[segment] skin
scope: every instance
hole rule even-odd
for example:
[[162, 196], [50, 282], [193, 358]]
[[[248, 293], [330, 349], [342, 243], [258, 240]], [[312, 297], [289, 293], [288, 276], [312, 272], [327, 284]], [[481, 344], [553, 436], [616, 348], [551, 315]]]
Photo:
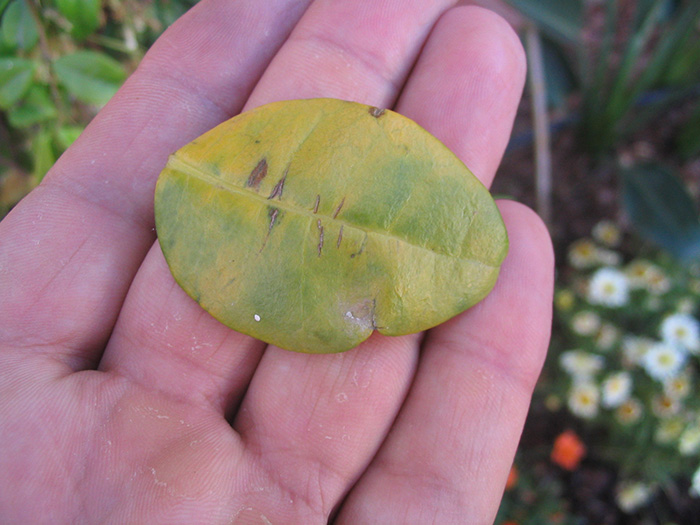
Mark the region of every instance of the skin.
[[512, 244], [495, 289], [482, 303], [426, 333], [392, 338], [376, 334], [356, 349], [341, 354], [307, 355], [283, 351], [227, 329], [208, 315], [175, 284], [154, 238], [152, 201], [155, 181], [169, 153], [239, 111], [280, 99], [323, 96], [350, 99], [380, 107], [391, 107], [417, 121], [451, 148], [487, 186], [491, 182], [507, 142], [525, 77], [525, 58], [517, 37], [503, 20], [483, 9], [440, 0], [378, 0], [370, 2], [279, 0], [204, 0], [163, 35], [133, 75], [38, 187], [0, 223], [0, 494], [0, 520], [4, 523], [220, 523], [490, 523], [494, 519], [550, 336], [553, 259], [548, 233], [534, 213], [516, 202], [499, 202]]

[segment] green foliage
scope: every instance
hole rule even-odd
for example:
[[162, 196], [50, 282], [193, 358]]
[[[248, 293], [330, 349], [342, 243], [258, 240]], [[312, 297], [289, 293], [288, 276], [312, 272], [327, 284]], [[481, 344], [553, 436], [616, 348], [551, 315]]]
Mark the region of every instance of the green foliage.
[[700, 222], [694, 201], [678, 178], [668, 169], [657, 164], [645, 164], [630, 167], [622, 170], [622, 195], [625, 208], [635, 227], [643, 236], [655, 242], [681, 260], [690, 261], [700, 255]]
[[2, 20], [0, 24], [0, 37], [5, 45], [11, 49], [18, 49], [26, 51], [30, 51], [37, 44], [39, 37], [39, 31], [37, 23], [32, 14], [29, 4], [29, 0], [13, 0], [6, 8], [2, 16]]
[[32, 84], [35, 65], [31, 60], [20, 58], [0, 58], [0, 108], [5, 109], [10, 107], [26, 94]]
[[[5, 139], [0, 150], [0, 192], [9, 184], [14, 189], [6, 191], [12, 201], [0, 198], [0, 218], [22, 194], [17, 188], [27, 190], [34, 184], [38, 183], [60, 155], [76, 138], [95, 114], [115, 93], [152, 43], [167, 26], [194, 4], [197, 0], [157, 0], [150, 2], [104, 0], [0, 0], [0, 132]], [[17, 181], [23, 176], [33, 182], [25, 185]]]
[[59, 11], [72, 26], [70, 32], [78, 40], [82, 40], [95, 31], [99, 25], [99, 20], [102, 8], [102, 4], [101, 0], [56, 0], [56, 4]]
[[676, 147], [682, 158], [687, 159], [700, 155], [700, 101], [698, 101], [690, 117], [680, 130], [676, 138]]
[[116, 92], [124, 80], [126, 75], [124, 69], [118, 61], [105, 54], [88, 50], [84, 50], [59, 57], [53, 64], [54, 71], [59, 82], [67, 91], [71, 95], [80, 101], [87, 104], [104, 105]]
[[[656, 118], [662, 118], [669, 105], [693, 94], [693, 88], [700, 79], [700, 3], [695, 0], [643, 0], [630, 4], [636, 8], [632, 16], [623, 16], [621, 2], [612, 1], [603, 3], [605, 24], [598, 34], [583, 36], [591, 3], [581, 0], [549, 1], [529, 0], [509, 0], [512, 4], [537, 23], [543, 31], [556, 40], [575, 68], [581, 101], [578, 111], [579, 134], [583, 148], [596, 156], [606, 155], [641, 126]], [[557, 71], [559, 65], [549, 64], [548, 76]]]
[[570, 42], [576, 42], [580, 39], [584, 18], [583, 13], [584, 9], [581, 0], [508, 0], [511, 4], [533, 20], [546, 32], [554, 38]]

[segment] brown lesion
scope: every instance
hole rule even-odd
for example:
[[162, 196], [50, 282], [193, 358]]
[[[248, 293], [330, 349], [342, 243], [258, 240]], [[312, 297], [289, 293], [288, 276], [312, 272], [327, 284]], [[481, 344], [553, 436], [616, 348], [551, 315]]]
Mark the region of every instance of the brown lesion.
[[332, 216], [333, 219], [336, 219], [343, 206], [345, 199], [345, 197], [343, 197], [343, 198], [338, 206], [335, 210]]
[[319, 258], [320, 257], [322, 253], [323, 246], [324, 240], [324, 228], [322, 224], [320, 219], [318, 219], [317, 222], [317, 227], [319, 231], [318, 253]]
[[258, 253], [262, 252], [266, 245], [276, 221], [279, 214], [279, 208], [271, 208], [271, 209], [268, 215], [270, 220], [265, 238], [261, 247]]
[[365, 231], [365, 235], [358, 251], [350, 255], [350, 258], [354, 258], [357, 256], [361, 255], [364, 251], [366, 245], [367, 239], [367, 233]]
[[289, 167], [287, 167], [284, 172], [282, 177], [277, 183], [268, 197], [268, 201], [276, 197], [280, 200], [282, 199], [282, 196], [285, 182], [289, 171]]
[[384, 114], [386, 110], [384, 108], [372, 107], [369, 110], [370, 115], [371, 115], [376, 118], [380, 117]]
[[313, 212], [315, 215], [318, 211], [320, 202], [320, 196], [318, 193], [315, 200], [315, 203], [313, 208]]
[[258, 190], [260, 184], [267, 174], [268, 168], [267, 162], [264, 157], [256, 166], [251, 172], [248, 178], [246, 185], [248, 187], [252, 187], [253, 189]]
[[336, 247], [337, 248], [339, 248], [341, 244], [342, 240], [343, 230], [343, 225], [341, 224], [337, 240]]

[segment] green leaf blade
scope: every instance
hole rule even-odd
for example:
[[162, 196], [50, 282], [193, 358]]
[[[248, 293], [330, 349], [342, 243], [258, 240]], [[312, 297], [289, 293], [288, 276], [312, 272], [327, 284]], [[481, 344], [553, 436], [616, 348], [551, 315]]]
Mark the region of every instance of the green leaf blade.
[[34, 63], [30, 60], [19, 58], [0, 58], [0, 108], [7, 109], [25, 95], [31, 86], [34, 72]]
[[121, 64], [117, 61], [102, 53], [84, 50], [60, 57], [53, 64], [54, 70], [60, 82], [72, 96], [84, 103], [100, 106], [105, 104], [116, 92], [124, 81], [126, 74]]
[[26, 0], [15, 0], [7, 6], [2, 14], [2, 19], [0, 23], [0, 34], [5, 45], [12, 49], [20, 49], [28, 51], [34, 48], [38, 41], [39, 37], [39, 31]]
[[687, 260], [700, 255], [700, 222], [694, 201], [680, 181], [665, 167], [655, 164], [645, 164], [626, 169], [622, 171], [623, 189], [623, 202], [626, 210], [636, 229], [644, 236], [662, 247], [679, 259]]
[[56, 4], [60, 13], [72, 24], [71, 33], [76, 39], [82, 40], [91, 34], [98, 28], [100, 20], [99, 19], [102, 6], [101, 0], [57, 0]]
[[389, 336], [425, 330], [459, 313], [485, 296], [494, 284], [507, 249], [507, 239], [501, 217], [487, 190], [444, 146], [411, 121], [390, 111], [380, 112], [363, 105], [328, 99], [275, 103], [233, 118], [181, 149], [170, 160], [157, 185], [155, 204], [158, 239], [175, 279], [205, 310], [230, 327], [286, 349], [319, 353], [342, 351], [356, 346], [376, 330]]

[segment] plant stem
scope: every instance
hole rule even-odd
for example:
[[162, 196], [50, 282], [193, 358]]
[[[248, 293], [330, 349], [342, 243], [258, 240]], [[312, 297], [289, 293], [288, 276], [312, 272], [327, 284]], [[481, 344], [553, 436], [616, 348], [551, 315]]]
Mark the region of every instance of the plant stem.
[[551, 204], [552, 188], [551, 165], [551, 152], [544, 66], [542, 47], [539, 32], [533, 24], [529, 24], [526, 29], [526, 45], [529, 62], [529, 82], [531, 93], [535, 140], [535, 167], [536, 207], [539, 214], [547, 226], [551, 228]]

